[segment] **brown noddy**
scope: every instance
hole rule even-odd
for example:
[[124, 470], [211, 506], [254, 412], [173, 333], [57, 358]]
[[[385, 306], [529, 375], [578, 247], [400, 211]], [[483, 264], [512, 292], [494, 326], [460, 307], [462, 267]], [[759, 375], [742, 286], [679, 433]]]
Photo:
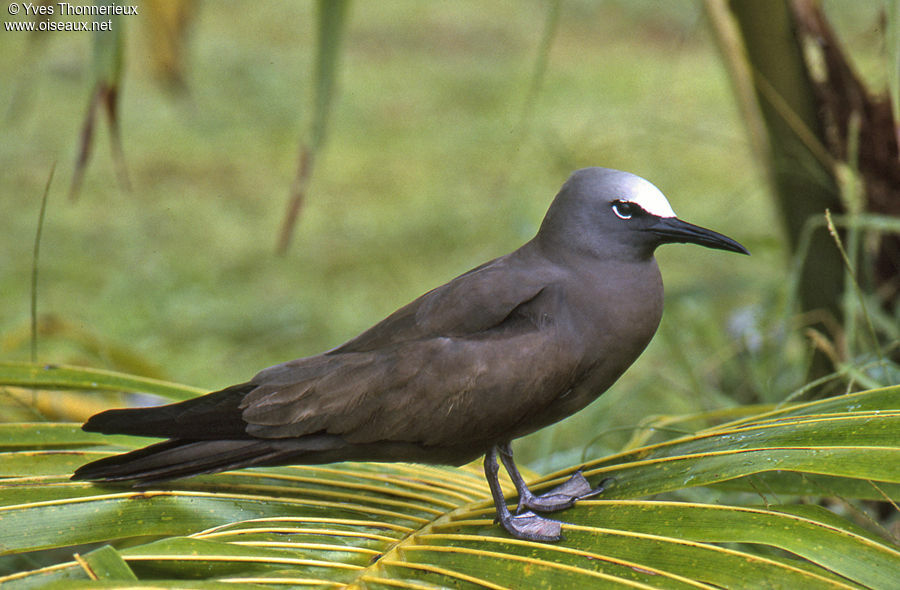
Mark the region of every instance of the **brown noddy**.
[[[539, 496], [529, 490], [514, 464], [509, 442], [578, 412], [609, 388], [643, 351], [657, 329], [663, 309], [663, 284], [653, 253], [660, 244], [682, 242], [747, 254], [747, 250], [731, 238], [677, 219], [665, 196], [650, 182], [624, 171], [587, 167], [572, 174], [553, 201], [535, 237], [515, 251], [477, 267], [409, 303], [352, 340], [327, 352], [265, 368], [249, 381], [190, 400], [159, 407], [109, 410], [91, 417], [82, 428], [93, 432], [161, 437], [169, 440], [83, 465], [72, 479], [147, 485], [188, 476], [247, 467], [349, 461], [396, 461], [462, 465], [485, 454], [484, 469], [502, 526], [516, 538], [539, 541], [560, 540], [561, 522], [535, 514], [561, 510], [598, 493], [579, 472], [565, 483]], [[498, 479], [498, 454], [518, 491], [518, 509], [514, 515], [507, 507]]]

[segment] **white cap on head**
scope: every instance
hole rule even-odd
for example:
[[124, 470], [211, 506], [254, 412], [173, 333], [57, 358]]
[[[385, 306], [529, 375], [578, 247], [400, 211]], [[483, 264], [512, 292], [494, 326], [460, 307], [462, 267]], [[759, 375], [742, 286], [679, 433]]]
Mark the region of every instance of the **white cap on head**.
[[649, 213], [661, 217], [676, 217], [675, 213], [663, 193], [654, 185], [648, 181], [638, 176], [631, 174], [629, 180], [629, 194], [620, 195], [621, 200], [634, 203]]

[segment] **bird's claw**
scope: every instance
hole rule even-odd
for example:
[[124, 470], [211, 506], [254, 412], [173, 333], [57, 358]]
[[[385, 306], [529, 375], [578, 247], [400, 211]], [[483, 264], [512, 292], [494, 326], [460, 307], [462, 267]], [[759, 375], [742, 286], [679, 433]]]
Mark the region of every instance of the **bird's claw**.
[[604, 479], [596, 488], [592, 488], [590, 484], [580, 470], [575, 473], [565, 482], [545, 493], [540, 495], [527, 494], [520, 496], [516, 514], [522, 513], [523, 509], [527, 509], [538, 512], [553, 512], [573, 507], [577, 501], [597, 496], [605, 490], [607, 485], [611, 482], [612, 478]]

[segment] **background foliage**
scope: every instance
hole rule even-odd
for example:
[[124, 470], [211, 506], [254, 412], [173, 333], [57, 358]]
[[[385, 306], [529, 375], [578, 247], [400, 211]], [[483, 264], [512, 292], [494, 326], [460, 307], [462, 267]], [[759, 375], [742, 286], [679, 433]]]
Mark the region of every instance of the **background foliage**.
[[[698, 3], [568, 1], [554, 15], [546, 3], [410, 2], [352, 3], [347, 18], [327, 146], [319, 155], [293, 242], [284, 256], [273, 255], [291, 182], [296, 178], [298, 146], [314, 123], [315, 3], [243, 2], [204, 5], [181, 17], [188, 26], [179, 75], [172, 75], [173, 56], [160, 56], [150, 8], [182, 3], [148, 2], [142, 16], [121, 18], [125, 61], [117, 79], [121, 141], [131, 191], [124, 189], [121, 166], [108, 148], [109, 127], [96, 121], [94, 154], [75, 202], [67, 199], [86, 110], [98, 78], [89, 34], [0, 34], [0, 104], [8, 105], [0, 137], [0, 215], [5, 219], [0, 261], [0, 359], [19, 361], [29, 359], [29, 309], [33, 241], [44, 183], [54, 162], [58, 168], [48, 196], [38, 277], [38, 361], [78, 364], [187, 383], [204, 392], [246, 379], [262, 367], [336, 346], [426, 290], [531, 238], [561, 181], [576, 167], [601, 165], [630, 170], [650, 179], [666, 193], [680, 217], [736, 237], [754, 253], [748, 260], [691, 247], [669, 246], [658, 253], [667, 289], [666, 312], [658, 335], [633, 370], [597, 403], [575, 417], [517, 443], [517, 456], [541, 474], [664, 438], [663, 427], [686, 433], [709, 422], [678, 417], [748, 403], [776, 403], [801, 390], [811, 347], [793, 313], [795, 274], [760, 164], [754, 158], [727, 77]], [[828, 3], [829, 14], [862, 75], [875, 89], [887, 84], [880, 2]], [[116, 391], [99, 394], [85, 381], [86, 394], [25, 390], [12, 386], [0, 390], [2, 421], [79, 420], [104, 407], [126, 403]], [[840, 366], [847, 391], [897, 382], [889, 370], [872, 369], [870, 349]], [[879, 333], [896, 334], [896, 318], [881, 314]], [[550, 19], [556, 19], [549, 53], [540, 57]], [[542, 79], [532, 74], [542, 58], [547, 62]]]

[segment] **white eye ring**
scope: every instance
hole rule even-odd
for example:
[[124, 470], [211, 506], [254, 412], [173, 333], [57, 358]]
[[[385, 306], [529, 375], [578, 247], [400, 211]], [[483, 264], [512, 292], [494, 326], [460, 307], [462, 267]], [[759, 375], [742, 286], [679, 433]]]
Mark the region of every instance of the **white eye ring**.
[[626, 204], [621, 201], [617, 201], [612, 204], [612, 208], [616, 216], [623, 220], [627, 220], [633, 218], [633, 212], [631, 212], [632, 206], [622, 206]]

